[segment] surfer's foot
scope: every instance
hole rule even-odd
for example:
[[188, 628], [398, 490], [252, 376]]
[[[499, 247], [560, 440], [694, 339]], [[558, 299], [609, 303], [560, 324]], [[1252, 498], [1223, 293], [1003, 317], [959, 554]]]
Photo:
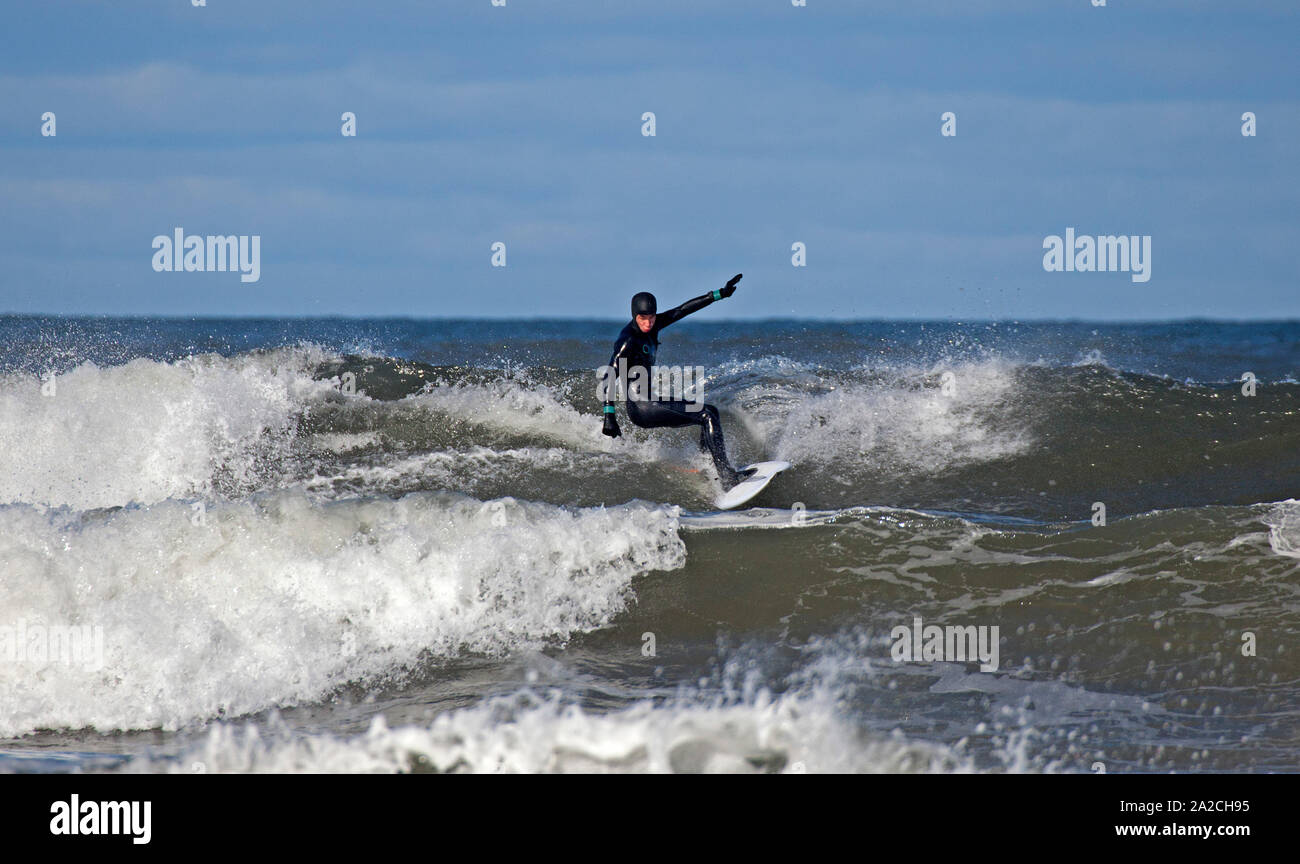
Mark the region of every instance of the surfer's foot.
[[729, 491], [745, 479], [751, 476], [755, 473], [755, 469], [749, 469], [742, 471], [738, 471], [732, 468], [728, 467], [725, 472], [720, 474], [720, 480], [725, 491]]

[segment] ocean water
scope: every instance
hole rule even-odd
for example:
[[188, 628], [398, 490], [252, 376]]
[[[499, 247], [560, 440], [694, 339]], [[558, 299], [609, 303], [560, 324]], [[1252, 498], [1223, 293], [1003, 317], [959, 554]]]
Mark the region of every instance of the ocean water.
[[[794, 464], [744, 511], [717, 514], [710, 503], [719, 489], [692, 430], [638, 430], [620, 414], [624, 438], [602, 437], [595, 376], [623, 322], [39, 318], [0, 316], [0, 771], [247, 772], [316, 771], [1045, 772], [1296, 771], [1300, 749], [1300, 323], [684, 322], [664, 332], [659, 363], [704, 366], [703, 398], [719, 406], [734, 463], [781, 458]], [[998, 627], [998, 669], [984, 672], [978, 660], [896, 661], [894, 629], [924, 625]], [[52, 640], [71, 627], [88, 636], [75, 651]]]

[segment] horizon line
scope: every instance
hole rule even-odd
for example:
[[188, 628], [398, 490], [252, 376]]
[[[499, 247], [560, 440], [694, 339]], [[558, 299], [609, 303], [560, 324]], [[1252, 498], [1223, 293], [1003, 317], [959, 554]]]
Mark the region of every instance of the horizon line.
[[[81, 312], [77, 313], [22, 312], [0, 311], [0, 318], [105, 319], [136, 320], [209, 321], [381, 321], [442, 322], [571, 322], [614, 323], [632, 320], [613, 317], [540, 315], [511, 317], [462, 315], [452, 316], [323, 314], [319, 315], [236, 314], [134, 313]], [[1300, 317], [1266, 318], [1237, 318], [1193, 315], [1184, 317], [1099, 319], [1075, 317], [921, 317], [887, 316], [850, 318], [803, 316], [772, 316], [683, 321], [691, 325], [740, 323], [799, 322], [826, 324], [880, 323], [1015, 324], [1166, 324], [1189, 323], [1242, 324], [1285, 324], [1300, 323]]]

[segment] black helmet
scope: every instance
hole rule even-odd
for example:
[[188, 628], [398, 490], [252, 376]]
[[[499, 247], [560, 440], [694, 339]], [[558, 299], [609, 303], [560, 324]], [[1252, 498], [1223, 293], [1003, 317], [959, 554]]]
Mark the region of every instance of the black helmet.
[[633, 318], [639, 315], [652, 315], [657, 313], [657, 304], [656, 299], [653, 294], [646, 292], [640, 292], [633, 296], [631, 303], [631, 310]]

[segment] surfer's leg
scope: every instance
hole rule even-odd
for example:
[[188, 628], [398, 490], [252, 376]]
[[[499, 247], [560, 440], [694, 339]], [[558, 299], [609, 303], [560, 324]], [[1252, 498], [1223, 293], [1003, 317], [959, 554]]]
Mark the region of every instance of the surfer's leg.
[[725, 486], [729, 488], [739, 482], [740, 475], [731, 465], [727, 457], [719, 413], [716, 407], [710, 404], [705, 404], [702, 411], [694, 412], [701, 416], [700, 449], [709, 452]]
[[719, 414], [715, 406], [705, 404], [702, 410], [688, 410], [686, 401], [640, 401], [628, 403], [628, 414], [633, 423], [644, 428], [670, 427], [675, 428], [691, 425], [701, 426], [700, 443], [701, 449], [709, 452], [723, 486], [729, 489], [739, 481], [740, 477], [727, 459]]
[[664, 402], [648, 401], [627, 401], [626, 406], [629, 419], [636, 425], [643, 428], [677, 428], [697, 424], [700, 419], [690, 416], [687, 412], [674, 409], [674, 405], [684, 405], [685, 403]]

